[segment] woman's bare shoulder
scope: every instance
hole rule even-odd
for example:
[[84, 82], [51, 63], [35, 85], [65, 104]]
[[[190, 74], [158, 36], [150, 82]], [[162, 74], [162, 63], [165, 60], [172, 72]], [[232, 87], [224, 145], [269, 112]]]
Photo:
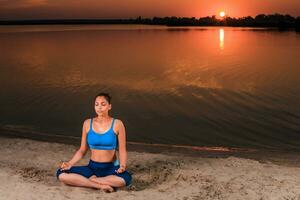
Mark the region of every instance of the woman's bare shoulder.
[[85, 126], [89, 124], [90, 124], [91, 120], [91, 118], [88, 118], [84, 120], [83, 125]]
[[87, 118], [89, 119], [85, 119], [83, 123], [83, 130], [84, 128], [87, 132], [89, 130], [89, 126], [91, 121], [91, 118]]
[[114, 130], [117, 130], [115, 131], [117, 134], [117, 136], [119, 132], [124, 126], [124, 125], [122, 121], [123, 120], [117, 119], [115, 117], [115, 123]]
[[115, 123], [117, 126], [124, 125], [122, 121], [122, 120], [115, 118]]

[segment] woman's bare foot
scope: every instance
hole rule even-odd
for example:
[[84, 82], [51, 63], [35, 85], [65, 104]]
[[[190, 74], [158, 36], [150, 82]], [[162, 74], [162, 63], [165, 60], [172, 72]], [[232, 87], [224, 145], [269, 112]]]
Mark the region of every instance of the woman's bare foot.
[[105, 192], [108, 193], [114, 192], [113, 186], [112, 188], [110, 185], [98, 184], [100, 185], [99, 188]]

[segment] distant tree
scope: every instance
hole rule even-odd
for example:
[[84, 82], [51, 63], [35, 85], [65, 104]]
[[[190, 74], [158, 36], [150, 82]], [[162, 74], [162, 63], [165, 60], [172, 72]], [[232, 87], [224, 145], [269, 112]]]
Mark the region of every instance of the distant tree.
[[300, 17], [297, 17], [295, 21], [295, 30], [298, 32], [300, 32]]

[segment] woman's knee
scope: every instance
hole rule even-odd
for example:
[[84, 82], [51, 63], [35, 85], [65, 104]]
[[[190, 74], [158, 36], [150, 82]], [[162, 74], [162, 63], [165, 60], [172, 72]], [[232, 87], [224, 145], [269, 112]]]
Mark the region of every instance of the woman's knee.
[[67, 174], [68, 173], [66, 173], [60, 169], [59, 168], [56, 172], [56, 176], [58, 180], [63, 181], [64, 181]]
[[69, 175], [65, 173], [63, 173], [59, 175], [58, 180], [63, 183], [66, 183], [68, 179], [67, 176]]
[[129, 186], [132, 182], [132, 175], [127, 171], [124, 172], [120, 174], [117, 174], [117, 176], [121, 178], [122, 179], [123, 179], [122, 181], [124, 185], [122, 186]]

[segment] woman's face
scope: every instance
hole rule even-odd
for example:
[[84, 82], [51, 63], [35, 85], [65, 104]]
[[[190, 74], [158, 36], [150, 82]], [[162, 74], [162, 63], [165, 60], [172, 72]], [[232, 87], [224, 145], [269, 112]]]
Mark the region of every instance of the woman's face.
[[107, 100], [102, 96], [98, 96], [95, 101], [95, 103], [94, 108], [96, 113], [101, 116], [102, 115], [107, 115], [109, 110], [111, 109], [111, 104], [109, 104]]

